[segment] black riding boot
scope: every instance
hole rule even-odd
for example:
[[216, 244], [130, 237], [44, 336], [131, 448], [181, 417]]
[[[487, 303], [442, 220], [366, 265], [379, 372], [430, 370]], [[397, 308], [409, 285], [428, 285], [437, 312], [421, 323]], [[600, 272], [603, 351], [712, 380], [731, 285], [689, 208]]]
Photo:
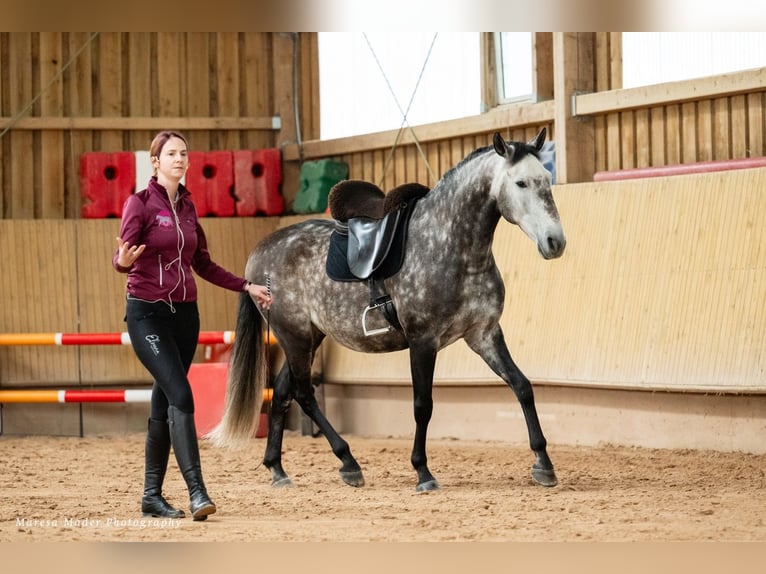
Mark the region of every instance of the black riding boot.
[[145, 445], [145, 477], [144, 492], [141, 504], [141, 509], [144, 516], [183, 518], [186, 513], [171, 506], [162, 495], [162, 486], [168, 463], [171, 444], [169, 430], [167, 422], [149, 418], [147, 435]]
[[194, 419], [194, 415], [183, 412], [171, 405], [168, 409], [170, 436], [177, 462], [188, 487], [190, 498], [190, 510], [195, 521], [205, 520], [208, 515], [216, 512], [216, 505], [209, 499], [202, 477], [198, 443]]

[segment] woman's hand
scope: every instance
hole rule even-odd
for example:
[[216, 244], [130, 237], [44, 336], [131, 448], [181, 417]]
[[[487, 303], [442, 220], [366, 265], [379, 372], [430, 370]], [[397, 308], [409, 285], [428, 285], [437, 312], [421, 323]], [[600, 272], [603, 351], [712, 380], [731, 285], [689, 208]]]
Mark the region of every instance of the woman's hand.
[[145, 249], [145, 244], [138, 246], [131, 246], [119, 237], [116, 238], [118, 245], [118, 257], [117, 262], [120, 267], [126, 268], [130, 268], [136, 260], [143, 252]]
[[258, 303], [261, 308], [268, 309], [272, 302], [272, 298], [265, 286], [252, 283], [248, 283], [246, 290], [251, 297]]

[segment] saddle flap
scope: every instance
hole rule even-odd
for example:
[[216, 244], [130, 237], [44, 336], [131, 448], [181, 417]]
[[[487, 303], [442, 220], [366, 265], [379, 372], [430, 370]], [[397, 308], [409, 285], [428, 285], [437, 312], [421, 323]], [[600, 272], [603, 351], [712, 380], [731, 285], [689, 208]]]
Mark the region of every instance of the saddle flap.
[[394, 240], [397, 227], [404, 210], [400, 210], [387, 214], [384, 218], [379, 220], [359, 217], [348, 220], [348, 246], [347, 255], [349, 268], [353, 275], [361, 279], [367, 279], [383, 262], [387, 256]]

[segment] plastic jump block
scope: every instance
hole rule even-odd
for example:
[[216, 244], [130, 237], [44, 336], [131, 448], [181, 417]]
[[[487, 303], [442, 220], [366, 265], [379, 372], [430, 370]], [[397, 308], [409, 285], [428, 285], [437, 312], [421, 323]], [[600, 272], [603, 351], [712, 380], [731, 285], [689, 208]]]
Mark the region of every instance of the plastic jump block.
[[189, 158], [190, 164], [186, 174], [185, 184], [191, 193], [199, 217], [211, 216], [224, 217], [230, 217], [235, 215], [235, 201], [233, 193], [234, 187], [233, 158], [231, 151], [217, 151], [201, 152], [189, 151]]
[[83, 218], [95, 219], [113, 217], [118, 218], [122, 216], [122, 209], [126, 200], [135, 190], [135, 158], [133, 152], [116, 152], [112, 153], [94, 152], [88, 152], [81, 155], [80, 160], [80, 184], [83, 201], [81, 213]]
[[305, 162], [301, 167], [300, 176], [300, 187], [295, 199], [293, 208], [296, 213], [317, 213], [324, 212], [327, 208], [327, 201], [330, 190], [337, 183], [348, 178], [349, 169], [347, 163], [324, 159], [322, 160]]
[[238, 150], [233, 152], [234, 172], [234, 187], [236, 199], [236, 215], [241, 216], [253, 216], [257, 214], [261, 214], [269, 216], [282, 214], [284, 210], [284, 199], [280, 191], [282, 179], [281, 160], [281, 154], [279, 149], [261, 149], [257, 150]]

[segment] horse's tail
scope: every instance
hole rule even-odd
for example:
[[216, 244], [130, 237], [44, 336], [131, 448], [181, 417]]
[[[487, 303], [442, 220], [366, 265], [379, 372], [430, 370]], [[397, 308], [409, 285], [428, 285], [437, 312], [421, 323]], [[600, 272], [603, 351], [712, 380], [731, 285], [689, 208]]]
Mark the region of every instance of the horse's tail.
[[263, 392], [267, 375], [267, 360], [263, 330], [262, 316], [247, 293], [241, 293], [239, 300], [235, 336], [229, 367], [227, 388], [222, 421], [206, 435], [216, 446], [234, 447], [242, 444], [244, 440], [252, 437], [256, 430], [263, 399]]

